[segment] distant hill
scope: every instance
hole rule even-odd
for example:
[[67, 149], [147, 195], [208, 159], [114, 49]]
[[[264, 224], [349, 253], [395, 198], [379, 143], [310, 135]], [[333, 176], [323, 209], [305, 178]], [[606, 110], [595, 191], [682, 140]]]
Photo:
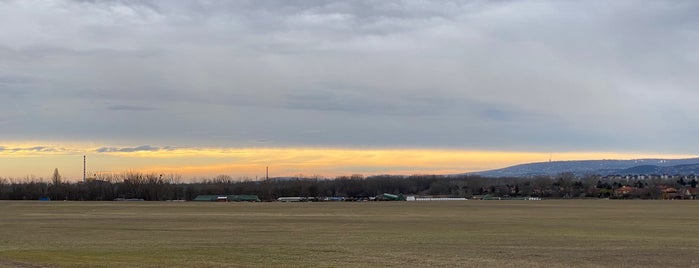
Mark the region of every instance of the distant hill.
[[699, 174], [699, 158], [691, 158], [687, 159], [647, 159], [625, 160], [592, 160], [543, 162], [523, 164], [500, 169], [470, 173], [468, 174], [479, 175], [486, 177], [523, 177], [542, 175], [554, 175], [566, 172], [571, 172], [577, 175], [593, 174], [604, 175], [664, 174]]

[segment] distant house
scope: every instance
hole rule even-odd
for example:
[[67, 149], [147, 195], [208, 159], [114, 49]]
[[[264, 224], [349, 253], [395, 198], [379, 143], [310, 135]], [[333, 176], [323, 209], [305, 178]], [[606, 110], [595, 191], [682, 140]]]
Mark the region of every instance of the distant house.
[[637, 188], [635, 187], [627, 186], [623, 186], [614, 190], [615, 195], [618, 197], [627, 197], [637, 191]]
[[697, 199], [697, 197], [699, 194], [699, 188], [688, 188], [690, 187], [686, 188], [681, 191], [683, 200], [684, 199]]
[[679, 199], [680, 197], [676, 188], [665, 186], [666, 187], [661, 187], [661, 198], [664, 199], [668, 200], [673, 199]]
[[259, 202], [261, 201], [257, 195], [199, 195], [192, 201], [215, 202]]

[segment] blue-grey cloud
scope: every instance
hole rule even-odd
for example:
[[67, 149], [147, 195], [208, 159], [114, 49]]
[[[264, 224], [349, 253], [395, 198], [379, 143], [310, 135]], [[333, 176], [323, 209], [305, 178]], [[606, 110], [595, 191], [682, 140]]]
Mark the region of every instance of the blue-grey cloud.
[[31, 82], [31, 79], [27, 77], [18, 76], [6, 75], [2, 75], [4, 76], [0, 76], [0, 85], [15, 84], [25, 84]]
[[141, 145], [143, 146], [133, 147], [102, 147], [95, 150], [95, 151], [99, 153], [118, 152], [136, 152], [147, 151], [154, 152], [164, 150], [168, 150], [169, 148], [170, 147], [163, 148], [154, 146], [146, 145]]
[[65, 148], [59, 147], [43, 146], [21, 147], [14, 147], [0, 146], [0, 152], [8, 152], [12, 153], [23, 152], [43, 152], [47, 153], [54, 152], [64, 152], [68, 150]]
[[138, 106], [130, 105], [111, 105], [106, 108], [110, 110], [123, 111], [149, 111], [154, 110], [157, 108], [151, 107]]
[[441, 112], [443, 107], [438, 103], [433, 103], [426, 100], [416, 101], [410, 102], [403, 98], [397, 98], [392, 100], [378, 99], [370, 95], [364, 95], [353, 93], [340, 93], [332, 91], [324, 92], [308, 92], [301, 94], [293, 94], [285, 96], [286, 102], [284, 107], [291, 109], [299, 109], [323, 112], [344, 112], [356, 114], [378, 114], [401, 115], [418, 115], [433, 114]]
[[[699, 94], [694, 88], [699, 82], [699, 58], [695, 49], [699, 44], [699, 4], [691, 1], [639, 3], [631, 1], [426, 1], [418, 0], [356, 1], [0, 1], [0, 122], [6, 139], [122, 140], [127, 144], [173, 144], [177, 146], [255, 146], [259, 140], [273, 140], [275, 146], [309, 145], [478, 148], [536, 150], [614, 150], [688, 152], [699, 127], [686, 123], [699, 120], [699, 108], [693, 103]], [[666, 131], [683, 125], [683, 131]], [[115, 111], [149, 111], [133, 113]]]

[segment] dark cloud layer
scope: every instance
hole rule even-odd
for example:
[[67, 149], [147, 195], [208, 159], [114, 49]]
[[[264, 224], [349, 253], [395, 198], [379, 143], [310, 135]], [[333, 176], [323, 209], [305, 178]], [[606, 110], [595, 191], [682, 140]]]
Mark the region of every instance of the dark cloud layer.
[[[691, 145], [699, 130], [692, 122], [699, 120], [697, 83], [699, 70], [699, 4], [692, 1], [659, 1], [639, 3], [635, 1], [400, 1], [0, 1], [0, 121], [3, 138], [117, 141], [134, 144], [173, 144], [185, 146], [256, 146], [261, 139], [272, 146], [364, 146], [469, 148], [480, 149], [559, 151], [572, 150], [608, 150], [692, 153]], [[130, 148], [101, 148], [107, 151]]]

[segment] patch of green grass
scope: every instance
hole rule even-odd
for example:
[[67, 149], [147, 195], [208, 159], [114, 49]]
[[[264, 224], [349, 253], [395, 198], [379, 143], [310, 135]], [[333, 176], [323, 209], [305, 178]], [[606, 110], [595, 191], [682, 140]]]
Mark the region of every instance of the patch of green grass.
[[281, 267], [411, 266], [582, 267], [614, 266], [621, 267], [699, 266], [699, 228], [695, 227], [699, 217], [699, 201], [548, 200], [541, 201], [370, 202], [360, 203], [238, 203], [94, 202], [0, 202], [0, 267], [21, 263], [31, 267], [45, 266], [68, 267]]

